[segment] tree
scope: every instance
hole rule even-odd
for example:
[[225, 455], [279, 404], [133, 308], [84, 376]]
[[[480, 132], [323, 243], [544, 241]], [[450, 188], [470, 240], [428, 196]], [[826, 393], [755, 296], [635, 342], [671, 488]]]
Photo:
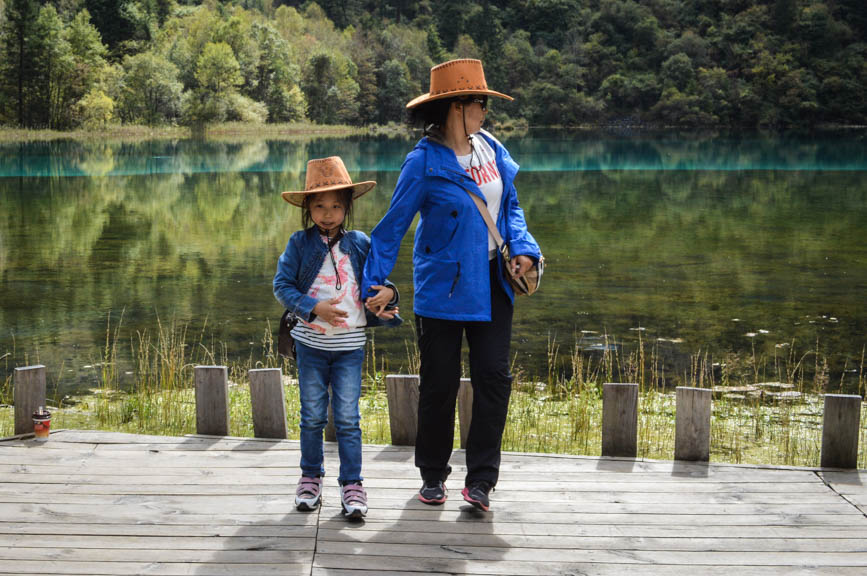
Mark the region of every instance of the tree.
[[694, 77], [694, 72], [691, 59], [685, 53], [679, 53], [672, 56], [665, 61], [662, 66], [662, 75], [665, 82], [666, 86], [673, 87], [679, 91], [683, 91], [687, 89], [692, 82]]
[[295, 121], [303, 119], [306, 113], [306, 102], [299, 87], [300, 79], [300, 70], [294, 65], [290, 46], [270, 24], [262, 24], [256, 23], [253, 28], [260, 54], [256, 71], [254, 86], [249, 92], [252, 97], [266, 105], [270, 121]]
[[357, 118], [358, 110], [357, 97], [360, 88], [352, 75], [356, 70], [351, 61], [339, 54], [321, 52], [311, 57], [303, 77], [302, 87], [308, 103], [308, 115], [312, 121], [325, 124], [342, 123], [351, 123]]
[[225, 94], [234, 90], [244, 82], [240, 72], [240, 66], [230, 46], [223, 42], [207, 44], [197, 62], [195, 77], [202, 89], [213, 94]]
[[90, 129], [99, 128], [103, 128], [113, 119], [114, 103], [102, 90], [97, 89], [86, 94], [79, 103], [80, 112], [84, 127]]
[[36, 1], [32, 0], [7, 0], [2, 38], [2, 58], [0, 64], [6, 93], [10, 93], [14, 106], [13, 116], [19, 126], [28, 126], [26, 85], [31, 81], [30, 72], [33, 68], [34, 54], [32, 48], [34, 40], [35, 26], [38, 14]]
[[45, 126], [49, 128], [63, 127], [70, 120], [68, 111], [64, 109], [65, 97], [72, 81], [74, 66], [71, 50], [59, 16], [53, 5], [49, 4], [41, 8], [36, 23], [33, 39], [34, 67], [31, 72], [32, 82], [28, 88], [33, 108], [30, 124], [34, 126]]
[[150, 51], [124, 58], [125, 84], [123, 89], [122, 114], [125, 120], [132, 122], [142, 121], [149, 125], [171, 122], [180, 116], [181, 110], [183, 86], [178, 80], [178, 69], [171, 61], [154, 52]]
[[384, 63], [379, 75], [378, 109], [379, 115], [377, 119], [380, 123], [386, 123], [390, 121], [399, 121], [403, 119], [406, 111], [405, 105], [414, 95], [410, 88], [409, 71], [404, 63], [396, 59], [390, 59]]

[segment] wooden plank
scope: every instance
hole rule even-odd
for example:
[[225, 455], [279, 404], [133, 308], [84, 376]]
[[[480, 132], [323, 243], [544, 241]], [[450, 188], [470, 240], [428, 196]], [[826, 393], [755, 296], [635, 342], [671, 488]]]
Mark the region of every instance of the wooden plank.
[[34, 433], [32, 415], [39, 406], [45, 406], [46, 390], [46, 370], [44, 365], [33, 365], [35, 366], [19, 367], [14, 369], [13, 377], [14, 383], [13, 395], [14, 413], [14, 431], [15, 435]]
[[[620, 491], [614, 486], [608, 486], [609, 491], [590, 485], [584, 486], [582, 491], [557, 490], [543, 491], [537, 485], [536, 494], [531, 500], [527, 498], [528, 491], [518, 490], [498, 490], [493, 497], [496, 501], [538, 502], [612, 502], [616, 501], [634, 503], [647, 502], [696, 503], [707, 502], [724, 503], [783, 503], [795, 500], [802, 503], [840, 502], [840, 496], [828, 489], [824, 491], [787, 492], [771, 491], [768, 485], [759, 485], [763, 491], [737, 490], [693, 490], [687, 486], [683, 492], [645, 491], [637, 490], [635, 485], [627, 483], [628, 491]], [[75, 483], [76, 477], [70, 482], [45, 483], [37, 484], [24, 479], [14, 482], [0, 483], [0, 501], [9, 501], [6, 497], [29, 498], [33, 503], [52, 498], [56, 495], [205, 495], [286, 495], [294, 492], [296, 479], [287, 479], [255, 482], [221, 483], [219, 478], [206, 482], [178, 483], [179, 478], [175, 476], [170, 478], [158, 477], [160, 484], [151, 483], [136, 479], [134, 484]], [[401, 487], [377, 486], [372, 479], [369, 485], [366, 480], [365, 486], [372, 497], [386, 495], [395, 500], [410, 500], [416, 495], [417, 487]], [[336, 494], [337, 488], [329, 489]]]
[[807, 538], [757, 538], [747, 539], [737, 536], [737, 528], [731, 528], [728, 537], [705, 537], [575, 537], [542, 535], [462, 534], [421, 532], [367, 531], [319, 529], [318, 541], [377, 543], [386, 544], [416, 544], [461, 547], [495, 547], [571, 550], [617, 550], [703, 552], [836, 552], [867, 551], [862, 538], [811, 539]]
[[181, 563], [173, 562], [128, 562], [124, 561], [108, 562], [67, 561], [45, 560], [4, 560], [0, 565], [0, 574], [30, 574], [58, 576], [84, 575], [89, 576], [97, 575], [112, 576], [146, 574], [156, 576], [234, 576], [241, 574], [248, 576], [309, 576], [311, 568], [308, 563], [292, 564], [235, 563], [227, 564], [216, 562]]
[[858, 444], [860, 427], [861, 397], [856, 395], [825, 394], [821, 457], [821, 467], [826, 468], [838, 468], [853, 469], [857, 468]]
[[[642, 505], [646, 507], [680, 505], [682, 510], [692, 510], [697, 507], [758, 507], [764, 510], [774, 506], [789, 506], [789, 510], [813, 509], [817, 506], [847, 508], [846, 501], [831, 493], [810, 498], [800, 498], [793, 505], [791, 495], [767, 493], [757, 494], [724, 494], [702, 493], [685, 494], [654, 493], [650, 494], [605, 492], [586, 493], [580, 498], [571, 497], [568, 493], [537, 494], [528, 500], [526, 492], [515, 491], [502, 494], [497, 492], [490, 497], [499, 509], [529, 507], [536, 511], [587, 511], [604, 510], [607, 506], [614, 510], [623, 505]], [[199, 506], [216, 506], [227, 499], [256, 513], [259, 503], [291, 508], [290, 496], [294, 497], [289, 489], [271, 495], [253, 491], [246, 493], [224, 493], [215, 491], [196, 493], [164, 494], [121, 492], [117, 494], [96, 492], [0, 493], [0, 503], [38, 503], [48, 498], [55, 504], [96, 504], [121, 500], [125, 502], [162, 503], [189, 502]], [[386, 489], [380, 490], [368, 488], [369, 505], [381, 508], [425, 509], [422, 503], [412, 501], [417, 489]], [[340, 500], [340, 489], [335, 485], [326, 487], [322, 492], [327, 499], [336, 502]], [[463, 504], [459, 498], [454, 501]]]
[[[538, 512], [522, 510], [511, 510], [496, 516], [498, 504], [494, 503], [491, 514], [484, 516], [477, 514], [467, 505], [458, 510], [450, 509], [433, 510], [415, 509], [376, 509], [375, 514], [368, 514], [371, 520], [383, 521], [412, 520], [449, 523], [460, 522], [488, 523], [494, 521], [494, 516], [500, 522], [555, 524], [570, 524], [574, 523], [593, 524], [631, 525], [635, 524], [650, 525], [667, 525], [672, 523], [685, 526], [718, 526], [807, 525], [820, 526], [846, 524], [862, 528], [867, 520], [860, 514], [847, 514], [843, 516], [836, 512], [809, 513], [765, 512], [754, 511], [742, 514], [695, 513], [673, 516], [663, 513], [642, 513], [631, 510], [603, 513], [591, 513], [585, 512], [565, 513]], [[340, 507], [326, 505], [320, 514], [324, 518], [341, 518]]]
[[460, 439], [460, 448], [465, 449], [468, 437], [472, 419], [473, 390], [470, 378], [461, 378], [457, 400], [458, 408]]
[[[568, 550], [469, 546], [465, 545], [453, 547], [446, 546], [411, 544], [392, 544], [320, 541], [317, 547], [317, 554], [356, 554], [362, 556], [397, 556], [406, 558], [451, 559], [459, 558], [465, 561], [487, 560], [536, 562], [545, 565], [552, 563], [564, 562], [633, 564], [637, 565], [661, 563], [689, 565], [703, 564], [737, 566], [867, 566], [867, 552], [840, 553], [836, 552], [727, 552], [711, 551], [689, 552], [666, 550], [631, 550], [629, 554], [623, 554], [618, 550]], [[538, 562], [540, 558], [545, 558], [544, 562]]]
[[186, 535], [165, 536], [161, 535], [136, 536], [108, 535], [52, 535], [50, 525], [43, 525], [43, 532], [36, 538], [34, 534], [20, 535], [8, 535], [0, 534], [0, 548], [52, 548], [101, 549], [120, 550], [145, 548], [153, 550], [223, 550], [246, 551], [313, 551], [315, 547], [315, 533], [303, 538], [275, 537], [197, 537]]
[[676, 387], [676, 409], [675, 460], [698, 461], [709, 461], [710, 449], [711, 404], [712, 394], [711, 389], [704, 389], [688, 387]]
[[148, 562], [157, 557], [164, 562], [194, 562], [248, 563], [311, 564], [313, 559], [313, 551], [274, 550], [256, 551], [216, 550], [157, 550], [140, 548], [119, 550], [74, 548], [62, 550], [28, 547], [20, 547], [10, 548], [0, 547], [0, 560], [63, 560], [69, 562]]
[[[581, 562], [524, 562], [495, 560], [489, 561], [460, 559], [407, 558], [396, 556], [384, 556], [370, 557], [341, 554], [317, 554], [312, 575], [344, 576], [357, 573], [368, 574], [422, 573], [427, 574], [472, 575], [549, 576], [553, 574], [592, 576], [620, 576], [631, 573], [639, 573], [643, 576], [693, 576], [699, 574], [710, 576], [731, 576], [733, 572], [732, 566], [712, 566], [704, 563], [690, 566], [661, 563], [657, 565], [626, 563], [605, 564]], [[738, 566], [736, 574], [742, 576], [863, 576], [863, 567], [837, 566], [833, 567], [811, 566]]]
[[254, 435], [259, 438], [271, 438], [286, 439], [288, 432], [285, 405], [285, 398], [282, 380], [282, 371], [279, 367], [271, 369], [252, 369], [247, 372], [249, 376]]
[[221, 436], [229, 435], [228, 377], [226, 366], [196, 366], [194, 370], [195, 376], [196, 422], [196, 433]]
[[[455, 522], [434, 522], [423, 520], [398, 520], [394, 522], [380, 519], [373, 515], [363, 523], [351, 527], [351, 534], [358, 534], [368, 531], [376, 532], [439, 533], [474, 535], [494, 535], [596, 537], [641, 537], [694, 538], [697, 534], [695, 525], [680, 525], [675, 517], [670, 523], [656, 524], [628, 524], [520, 523], [501, 521], [495, 518], [490, 522], [459, 521]], [[735, 535], [741, 538], [775, 539], [780, 538], [803, 539], [834, 539], [851, 537], [863, 539], [867, 533], [867, 526], [856, 519], [857, 526], [839, 523], [832, 525], [802, 525], [797, 523], [785, 525], [722, 525], [708, 524], [700, 527], [701, 536], [711, 538], [726, 538]], [[320, 530], [347, 530], [346, 521], [341, 516], [325, 517], [319, 524]]]
[[386, 388], [388, 403], [391, 438], [392, 445], [415, 446], [417, 427], [417, 418], [419, 394], [419, 377], [415, 375], [386, 375]]
[[179, 525], [157, 524], [78, 524], [52, 520], [50, 521], [18, 522], [0, 522], [0, 534], [5, 534], [18, 536], [25, 535], [111, 536], [166, 537], [208, 537], [208, 539], [227, 538], [291, 538], [300, 540], [315, 539], [318, 529], [315, 522], [304, 525], [275, 525], [269, 526], [247, 525], [227, 525], [193, 524]]
[[629, 383], [603, 383], [602, 450], [602, 455], [634, 458], [637, 454], [637, 422], [638, 400], [638, 385]]
[[114, 504], [96, 508], [92, 505], [76, 504], [58, 504], [46, 503], [38, 505], [23, 503], [2, 503], [0, 507], [0, 518], [29, 518], [36, 514], [40, 517], [56, 519], [66, 523], [103, 524], [137, 524], [199, 525], [206, 521], [219, 525], [303, 526], [317, 523], [317, 515], [294, 513], [294, 507], [282, 509], [274, 508], [268, 513], [229, 513], [200, 510], [198, 514], [189, 510], [177, 511], [168, 506], [133, 504]]

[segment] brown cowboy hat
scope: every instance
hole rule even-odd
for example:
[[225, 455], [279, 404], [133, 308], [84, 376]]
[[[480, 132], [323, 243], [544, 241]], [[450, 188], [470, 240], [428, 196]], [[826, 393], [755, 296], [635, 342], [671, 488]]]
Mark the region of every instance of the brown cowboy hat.
[[405, 107], [411, 109], [431, 101], [465, 95], [488, 95], [510, 100], [514, 99], [505, 94], [488, 89], [481, 61], [476, 59], [457, 59], [432, 67], [430, 73], [430, 91], [412, 100]]
[[336, 156], [326, 158], [309, 160], [307, 164], [305, 191], [286, 191], [281, 194], [284, 200], [296, 206], [301, 206], [306, 195], [322, 192], [349, 189], [353, 190], [352, 199], [358, 198], [376, 186], [376, 181], [368, 181], [353, 183], [341, 158]]

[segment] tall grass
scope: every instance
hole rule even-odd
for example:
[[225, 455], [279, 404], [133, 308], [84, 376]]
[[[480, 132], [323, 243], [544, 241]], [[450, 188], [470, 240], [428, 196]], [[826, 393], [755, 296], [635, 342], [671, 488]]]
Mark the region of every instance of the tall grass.
[[[606, 382], [631, 382], [639, 384], [638, 456], [671, 460], [674, 450], [675, 384], [714, 390], [710, 459], [729, 462], [817, 466], [820, 458], [823, 393], [842, 390], [843, 380], [830, 382], [827, 363], [818, 342], [801, 352], [793, 342], [778, 346], [768, 359], [754, 349], [716, 359], [706, 350], [696, 350], [682, 374], [667, 374], [659, 341], [647, 342], [639, 329], [637, 343], [629, 348], [607, 334], [590, 350], [581, 334], [574, 334], [565, 352], [555, 336], [548, 337], [546, 369], [540, 380], [513, 362], [513, 391], [503, 441], [504, 450], [597, 455], [601, 453], [602, 384]], [[270, 324], [265, 326], [257, 351], [251, 349], [246, 357], [230, 358], [226, 345], [209, 337], [207, 322], [197, 331], [174, 319], [164, 322], [158, 317], [154, 329], [125, 334], [122, 312], [117, 320], [108, 319], [104, 345], [92, 366], [98, 385], [93, 394], [75, 398], [54, 399], [54, 427], [87, 428], [154, 434], [178, 435], [195, 432], [194, 366], [199, 365], [226, 365], [229, 371], [230, 433], [241, 437], [253, 434], [247, 371], [253, 368], [282, 368], [290, 438], [298, 438], [300, 405], [294, 364], [277, 355]], [[406, 357], [392, 360], [376, 347], [375, 337], [368, 340], [361, 404], [364, 443], [387, 444], [390, 438], [384, 376], [395, 371], [418, 373], [419, 353], [414, 341], [405, 343]], [[856, 379], [859, 393], [865, 392], [864, 349], [858, 366], [843, 374]], [[0, 436], [12, 434], [11, 408], [0, 409]], [[11, 375], [1, 384], [0, 402], [11, 403]], [[858, 466], [867, 467], [866, 431]], [[16, 354], [7, 352], [0, 358], [9, 369]], [[121, 358], [133, 358], [132, 366], [122, 366]]]

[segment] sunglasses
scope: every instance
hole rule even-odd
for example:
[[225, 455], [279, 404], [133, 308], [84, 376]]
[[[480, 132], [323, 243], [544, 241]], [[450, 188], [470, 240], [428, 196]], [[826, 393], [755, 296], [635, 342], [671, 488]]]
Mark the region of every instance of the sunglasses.
[[483, 110], [487, 110], [487, 104], [488, 100], [487, 96], [478, 96], [476, 97], [468, 98], [462, 101], [469, 103], [478, 103]]

